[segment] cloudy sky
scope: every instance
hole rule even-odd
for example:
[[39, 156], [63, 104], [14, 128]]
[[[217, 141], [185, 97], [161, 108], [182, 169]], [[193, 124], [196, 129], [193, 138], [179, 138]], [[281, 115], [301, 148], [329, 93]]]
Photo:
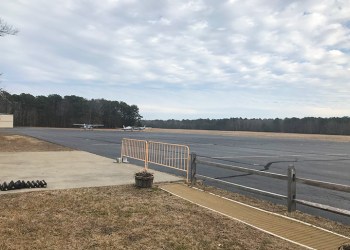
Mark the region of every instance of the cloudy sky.
[[138, 105], [141, 114], [146, 119], [173, 119], [246, 117], [264, 118], [318, 116], [325, 117], [350, 115], [350, 0], [303, 0], [298, 1], [274, 0], [221, 1], [207, 0], [190, 1], [150, 0], [139, 1], [127, 0], [62, 0], [58, 1], [36, 0], [1, 0], [0, 18], [19, 29], [18, 35], [0, 38], [0, 70], [2, 74], [0, 86], [11, 93], [29, 93], [36, 96], [53, 94], [82, 96], [89, 99], [94, 98], [123, 101]]

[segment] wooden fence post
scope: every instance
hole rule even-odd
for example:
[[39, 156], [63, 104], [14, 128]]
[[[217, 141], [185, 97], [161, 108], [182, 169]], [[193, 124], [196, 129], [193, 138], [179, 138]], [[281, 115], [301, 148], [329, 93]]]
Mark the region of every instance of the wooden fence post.
[[288, 203], [287, 204], [288, 208], [288, 212], [290, 213], [295, 211], [296, 209], [296, 201], [295, 203], [296, 195], [296, 171], [294, 165], [289, 165], [288, 170], [288, 196], [287, 194], [288, 200], [287, 199]]
[[195, 178], [196, 172], [196, 153], [191, 153], [191, 157], [190, 174], [190, 179], [191, 185], [195, 185], [196, 183], [196, 176]]

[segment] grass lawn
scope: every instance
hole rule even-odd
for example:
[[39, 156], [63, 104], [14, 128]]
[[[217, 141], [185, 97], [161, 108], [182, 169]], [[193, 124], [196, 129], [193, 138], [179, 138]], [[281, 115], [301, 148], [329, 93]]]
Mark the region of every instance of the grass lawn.
[[0, 196], [0, 249], [301, 249], [297, 246], [195, 205], [167, 193], [157, 188], [147, 189], [138, 189], [131, 185], [120, 186], [64, 190], [6, 194]]

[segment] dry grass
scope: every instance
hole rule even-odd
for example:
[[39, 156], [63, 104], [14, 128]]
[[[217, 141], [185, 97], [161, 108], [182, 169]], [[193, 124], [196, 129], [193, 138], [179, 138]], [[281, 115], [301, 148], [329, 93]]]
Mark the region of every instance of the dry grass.
[[31, 137], [13, 134], [9, 132], [1, 132], [0, 130], [0, 152], [27, 152], [50, 151], [63, 151], [72, 150], [72, 149], [48, 142], [42, 141]]
[[0, 195], [0, 249], [142, 249], [301, 249], [294, 245], [230, 219], [192, 204], [169, 194], [157, 188], [149, 189], [139, 189], [129, 185], [125, 186], [92, 188], [24, 193]]

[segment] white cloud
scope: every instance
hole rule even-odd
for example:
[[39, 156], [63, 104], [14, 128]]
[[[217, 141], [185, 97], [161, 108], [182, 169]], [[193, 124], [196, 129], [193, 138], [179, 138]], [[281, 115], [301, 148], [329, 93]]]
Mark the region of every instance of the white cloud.
[[350, 102], [346, 99], [350, 92], [350, 1], [284, 1], [276, 2], [256, 0], [219, 2], [213, 1], [133, 1], [125, 0], [87, 1], [67, 0], [56, 2], [37, 0], [28, 1], [3, 0], [0, 17], [19, 28], [20, 32], [17, 36], [3, 37], [0, 41], [0, 70], [5, 73], [1, 83], [9, 92], [18, 93], [25, 91], [36, 95], [50, 93], [84, 95], [88, 98], [105, 98], [121, 100], [138, 105], [146, 118], [218, 117], [243, 116], [252, 117], [319, 116], [346, 115], [346, 110], [350, 110]]

